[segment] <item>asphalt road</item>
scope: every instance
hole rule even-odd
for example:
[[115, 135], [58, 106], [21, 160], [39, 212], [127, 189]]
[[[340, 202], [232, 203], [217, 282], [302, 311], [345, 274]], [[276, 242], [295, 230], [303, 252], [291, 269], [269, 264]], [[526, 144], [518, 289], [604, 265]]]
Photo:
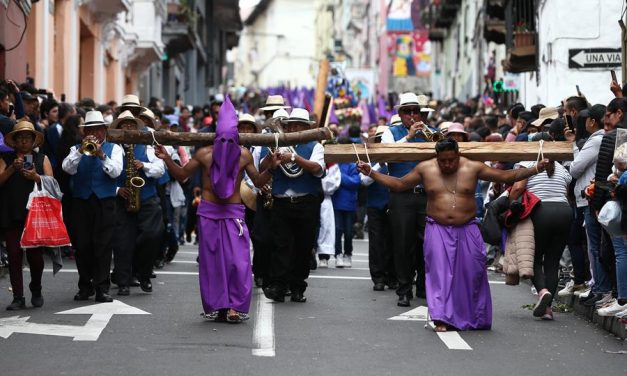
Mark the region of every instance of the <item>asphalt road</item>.
[[[184, 246], [174, 262], [158, 272], [152, 295], [133, 287], [131, 295], [118, 300], [142, 311], [136, 311], [119, 303], [126, 314], [107, 315], [91, 301], [78, 303], [72, 300], [78, 275], [72, 262], [68, 260], [63, 271], [54, 277], [50, 271], [44, 274], [44, 308], [30, 308], [18, 312], [0, 311], [0, 375], [360, 375], [554, 375], [627, 374], [627, 355], [618, 353], [627, 350], [625, 343], [570, 313], [557, 315], [554, 322], [535, 321], [523, 305], [535, 302], [527, 285], [507, 287], [500, 276], [490, 274], [494, 311], [493, 329], [489, 331], [462, 332], [443, 338], [424, 326], [423, 309], [414, 310], [426, 304], [424, 300], [413, 299], [411, 308], [397, 307], [394, 291], [375, 292], [369, 279], [366, 241], [356, 241], [352, 269], [320, 269], [312, 273], [306, 293], [307, 303], [269, 303], [256, 288], [249, 321], [238, 325], [210, 322], [202, 319], [195, 260], [196, 247]], [[8, 276], [0, 277], [1, 302], [8, 304], [11, 298]], [[100, 314], [55, 314], [77, 308]], [[70, 333], [78, 333], [89, 340], [74, 340]], [[401, 315], [413, 309], [413, 317]]]

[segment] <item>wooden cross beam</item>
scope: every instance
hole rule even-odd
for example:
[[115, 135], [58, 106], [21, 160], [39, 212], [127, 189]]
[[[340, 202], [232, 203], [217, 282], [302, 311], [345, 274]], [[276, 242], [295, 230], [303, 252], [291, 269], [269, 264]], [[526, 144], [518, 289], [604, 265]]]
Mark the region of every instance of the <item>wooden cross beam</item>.
[[[200, 146], [213, 145], [215, 138], [215, 133], [189, 133], [165, 131], [156, 131], [153, 133], [146, 131], [123, 130], [115, 129], [109, 129], [107, 132], [107, 141], [115, 143], [136, 144], [152, 144], [156, 142], [165, 145]], [[295, 145], [315, 141], [327, 140], [332, 138], [331, 132], [328, 128], [324, 127], [298, 132], [278, 134], [278, 142], [279, 146]], [[276, 141], [275, 134], [241, 133], [239, 137], [240, 144], [244, 145], [267, 146], [276, 146]]]
[[[480, 161], [495, 161], [510, 162], [536, 160], [539, 152], [539, 142], [460, 142], [459, 148], [462, 155], [470, 159]], [[435, 157], [435, 143], [424, 143], [371, 144], [367, 144], [368, 154], [371, 162], [394, 162], [426, 160]], [[325, 145], [325, 163], [357, 162], [356, 149], [360, 160], [368, 162], [365, 146], [361, 144], [355, 144], [355, 148], [351, 144]], [[573, 160], [572, 142], [544, 142], [543, 147], [544, 157], [552, 160], [561, 161]]]

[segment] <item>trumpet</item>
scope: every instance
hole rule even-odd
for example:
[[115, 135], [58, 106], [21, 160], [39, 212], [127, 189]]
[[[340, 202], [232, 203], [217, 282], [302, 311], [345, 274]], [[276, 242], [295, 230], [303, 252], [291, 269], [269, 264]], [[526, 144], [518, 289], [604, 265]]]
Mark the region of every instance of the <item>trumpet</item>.
[[442, 139], [443, 138], [443, 134], [441, 132], [437, 131], [433, 131], [423, 122], [418, 122], [414, 124], [414, 125], [418, 124], [421, 128], [419, 132], [421, 132], [426, 140], [429, 142], [436, 142]]
[[97, 140], [89, 138], [87, 138], [82, 141], [81, 147], [82, 153], [83, 154], [88, 156], [92, 156], [96, 154], [98, 150], [99, 145]]

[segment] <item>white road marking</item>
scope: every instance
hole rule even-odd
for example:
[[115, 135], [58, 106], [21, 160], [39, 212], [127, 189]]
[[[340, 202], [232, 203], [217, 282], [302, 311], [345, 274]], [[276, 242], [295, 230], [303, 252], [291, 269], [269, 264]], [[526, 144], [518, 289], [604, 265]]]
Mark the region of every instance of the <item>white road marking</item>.
[[28, 322], [29, 316], [22, 317], [14, 316], [0, 319], [0, 337], [7, 338], [13, 333], [20, 333], [72, 337], [74, 341], [96, 341], [108, 324], [111, 319], [114, 315], [148, 315], [149, 313], [126, 304], [115, 299], [113, 302], [90, 305], [66, 311], [58, 312], [55, 314], [89, 314], [91, 316], [84, 326], [44, 324]]
[[[398, 321], [427, 321], [426, 327], [434, 329], [434, 325], [432, 321], [428, 321], [428, 308], [424, 306], [419, 306], [419, 307], [390, 318], [387, 320]], [[459, 333], [455, 331], [451, 331], [449, 332], [435, 332], [438, 336], [450, 350], [472, 350], [472, 348], [464, 341]]]
[[[435, 332], [438, 336], [450, 350], [473, 350], [463, 339], [459, 333], [455, 331], [449, 331], [447, 332]], [[430, 320], [427, 325], [433, 330], [435, 326]]]
[[261, 289], [257, 289], [256, 295], [258, 295], [257, 304], [257, 311], [255, 317], [253, 336], [253, 344], [252, 355], [254, 356], [267, 357], [275, 357], [275, 343], [274, 320], [274, 304], [261, 293]]

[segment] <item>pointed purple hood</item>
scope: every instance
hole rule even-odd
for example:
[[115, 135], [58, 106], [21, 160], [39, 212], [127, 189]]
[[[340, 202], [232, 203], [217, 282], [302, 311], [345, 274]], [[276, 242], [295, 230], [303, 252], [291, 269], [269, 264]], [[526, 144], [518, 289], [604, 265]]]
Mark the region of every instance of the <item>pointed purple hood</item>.
[[237, 129], [238, 118], [235, 110], [228, 96], [225, 96], [225, 100], [220, 109], [217, 120], [216, 137], [214, 143], [211, 169], [210, 170], [210, 177], [214, 194], [221, 199], [226, 199], [233, 195], [235, 191], [239, 170], [239, 163], [241, 151]]

